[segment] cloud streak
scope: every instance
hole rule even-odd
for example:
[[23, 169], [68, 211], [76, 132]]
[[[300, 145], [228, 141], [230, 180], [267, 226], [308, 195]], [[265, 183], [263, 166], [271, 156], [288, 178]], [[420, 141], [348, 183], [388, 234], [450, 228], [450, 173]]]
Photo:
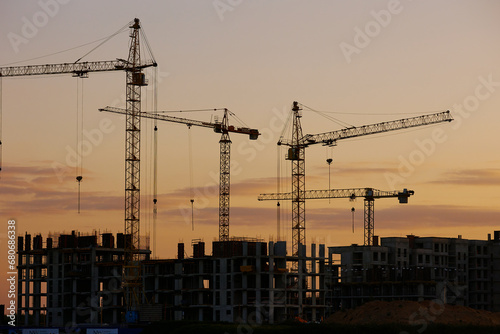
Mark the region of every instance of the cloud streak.
[[441, 175], [439, 180], [434, 180], [429, 183], [442, 184], [458, 185], [475, 186], [496, 186], [500, 185], [500, 169], [494, 169], [466, 169], [453, 171], [445, 173]]
[[[8, 215], [20, 213], [43, 215], [49, 213], [63, 214], [76, 209], [77, 194], [73, 180], [61, 183], [53, 181], [55, 177], [51, 168], [41, 166], [23, 167], [14, 167], [5, 168], [0, 185], [0, 210]], [[375, 230], [379, 229], [411, 232], [415, 227], [422, 228], [442, 227], [451, 229], [460, 227], [497, 226], [500, 221], [500, 211], [488, 208], [458, 205], [395, 205], [388, 208], [375, 208]], [[270, 231], [274, 232], [276, 224], [276, 210], [275, 203], [257, 202], [257, 195], [266, 192], [275, 192], [276, 178], [269, 177], [243, 181], [232, 185], [232, 192], [230, 216], [231, 226], [248, 229], [249, 233]], [[351, 204], [346, 204], [343, 208], [335, 207], [325, 207], [319, 202], [307, 205], [306, 220], [308, 235], [312, 236], [323, 231], [351, 228]], [[186, 187], [158, 195], [158, 218], [162, 221], [191, 225], [190, 189]], [[198, 187], [194, 189], [195, 196], [194, 213], [195, 224], [216, 228], [218, 224], [218, 185], [211, 184], [206, 187]], [[444, 173], [442, 178], [429, 183], [446, 184], [459, 184], [471, 186], [496, 185], [500, 184], [500, 171], [496, 169], [487, 169], [467, 170]], [[123, 211], [123, 195], [104, 192], [83, 192], [81, 205], [86, 212]], [[290, 203], [281, 207], [281, 226], [291, 226]], [[363, 211], [358, 209], [355, 214], [355, 226], [363, 226]], [[353, 169], [345, 169], [345, 173], [352, 173]], [[148, 201], [147, 197], [142, 197], [143, 204]], [[354, 169], [355, 173], [366, 169]], [[143, 205], [143, 214], [148, 210]], [[281, 182], [287, 182], [287, 178], [283, 178]]]
[[[38, 214], [66, 212], [69, 210], [76, 210], [77, 202], [77, 193], [73, 180], [69, 181], [69, 179], [59, 183], [52, 168], [43, 165], [38, 166], [7, 166], [3, 169], [0, 190], [0, 195], [2, 199], [0, 203], [0, 209], [4, 212], [9, 214], [26, 213], [36, 213]], [[116, 210], [123, 209], [123, 200], [122, 196], [114, 196], [104, 192], [84, 192], [82, 194], [81, 205], [87, 210]]]

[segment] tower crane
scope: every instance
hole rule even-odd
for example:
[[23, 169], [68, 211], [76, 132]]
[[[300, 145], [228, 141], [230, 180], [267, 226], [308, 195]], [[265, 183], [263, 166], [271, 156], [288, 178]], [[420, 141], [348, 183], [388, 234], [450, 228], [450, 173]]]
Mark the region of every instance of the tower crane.
[[140, 297], [142, 293], [142, 281], [140, 273], [140, 240], [139, 236], [140, 230], [140, 121], [139, 115], [141, 108], [141, 87], [147, 85], [145, 75], [142, 70], [149, 67], [156, 67], [158, 63], [153, 59], [141, 62], [140, 43], [140, 20], [136, 18], [129, 24], [130, 32], [130, 41], [129, 52], [127, 60], [121, 59], [110, 61], [77, 62], [73, 63], [0, 67], [0, 79], [4, 77], [61, 74], [71, 74], [75, 77], [87, 77], [89, 72], [120, 71], [126, 71], [126, 142], [125, 165], [125, 235], [131, 236], [125, 238], [124, 249], [124, 261], [122, 282], [127, 310], [129, 315], [136, 316], [140, 302]]
[[[219, 195], [219, 241], [228, 241], [229, 239], [230, 182], [230, 151], [231, 141], [228, 133], [248, 134], [250, 140], [256, 140], [260, 134], [258, 130], [244, 127], [236, 127], [229, 124], [228, 116], [231, 112], [227, 109], [224, 109], [224, 115], [221, 122], [206, 122], [177, 117], [161, 114], [161, 111], [155, 113], [141, 112], [137, 114], [137, 117], [141, 117], [183, 124], [190, 126], [197, 126], [211, 128], [217, 133], [221, 133], [220, 144], [220, 172]], [[120, 114], [126, 114], [125, 110], [108, 106], [98, 110]]]
[[[284, 139], [282, 135], [277, 144], [289, 146], [287, 157], [292, 163], [292, 256], [298, 256], [299, 244], [305, 245], [305, 175], [305, 149], [310, 146], [316, 144], [321, 144], [329, 146], [335, 146], [337, 141], [357, 137], [416, 127], [444, 122], [451, 122], [453, 119], [449, 111], [390, 121], [355, 127], [351, 127], [335, 131], [327, 132], [316, 134], [302, 134], [301, 117], [301, 109], [298, 102], [294, 101], [292, 110], [293, 114], [292, 135], [290, 140]], [[298, 270], [297, 264], [294, 262], [294, 270]]]
[[[397, 197], [400, 203], [408, 203], [408, 198], [412, 195], [414, 195], [414, 191], [405, 189], [402, 191], [383, 191], [371, 188], [352, 188], [348, 189], [311, 190], [309, 190], [304, 192], [304, 199], [319, 199], [342, 198], [348, 198], [352, 201], [358, 197], [364, 197], [364, 246], [372, 246], [374, 228], [374, 199], [383, 198], [393, 198]], [[272, 200], [293, 200], [293, 193], [270, 193], [268, 194], [261, 194], [257, 197], [259, 201]]]

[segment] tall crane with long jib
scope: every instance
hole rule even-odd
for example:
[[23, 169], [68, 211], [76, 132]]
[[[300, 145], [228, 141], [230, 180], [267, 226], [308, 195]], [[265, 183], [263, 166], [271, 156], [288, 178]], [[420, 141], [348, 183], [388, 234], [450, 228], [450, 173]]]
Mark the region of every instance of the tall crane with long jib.
[[141, 62], [139, 37], [141, 27], [139, 19], [135, 18], [128, 26], [130, 30], [130, 46], [127, 60], [121, 59], [110, 61], [78, 62], [72, 63], [38, 65], [6, 67], [0, 68], [0, 79], [4, 77], [61, 74], [72, 74], [76, 77], [87, 77], [89, 72], [126, 71], [126, 142], [125, 165], [125, 225], [124, 262], [122, 282], [127, 310], [131, 314], [135, 314], [139, 307], [142, 290], [142, 282], [140, 272], [140, 242], [139, 238], [140, 226], [140, 119], [139, 114], [141, 110], [141, 87], [147, 85], [143, 69], [150, 67], [156, 67], [158, 63], [153, 59]]
[[[293, 102], [292, 115], [293, 119], [291, 139], [284, 139], [282, 135], [277, 144], [289, 146], [287, 157], [292, 163], [292, 256], [298, 256], [299, 245], [305, 245], [305, 149], [310, 146], [316, 144], [321, 144], [329, 146], [334, 146], [340, 140], [369, 135], [404, 129], [450, 121], [454, 120], [449, 111], [424, 115], [420, 116], [373, 124], [347, 128], [334, 131], [316, 134], [302, 134], [301, 117], [299, 102]], [[294, 270], [298, 269], [298, 264], [294, 263]]]
[[[166, 115], [159, 111], [156, 113], [141, 112], [137, 114], [140, 117], [183, 124], [190, 126], [197, 126], [211, 128], [217, 133], [221, 133], [220, 144], [220, 172], [219, 195], [219, 241], [228, 241], [229, 239], [230, 183], [230, 151], [231, 141], [228, 133], [236, 133], [249, 135], [249, 140], [256, 140], [260, 134], [258, 130], [244, 127], [237, 127], [230, 125], [228, 116], [231, 112], [227, 109], [224, 109], [224, 115], [221, 122], [207, 122], [194, 120]], [[125, 110], [108, 106], [98, 110], [121, 114], [126, 114]]]
[[[352, 188], [348, 189], [309, 190], [304, 192], [304, 199], [319, 199], [342, 198], [347, 198], [352, 201], [358, 197], [364, 197], [364, 246], [370, 246], [373, 244], [374, 222], [374, 200], [381, 198], [398, 198], [399, 203], [408, 203], [408, 198], [412, 195], [414, 195], [414, 191], [405, 189], [402, 191], [383, 191], [371, 188]], [[272, 200], [293, 200], [292, 193], [277, 193], [261, 194], [257, 197], [259, 201]]]

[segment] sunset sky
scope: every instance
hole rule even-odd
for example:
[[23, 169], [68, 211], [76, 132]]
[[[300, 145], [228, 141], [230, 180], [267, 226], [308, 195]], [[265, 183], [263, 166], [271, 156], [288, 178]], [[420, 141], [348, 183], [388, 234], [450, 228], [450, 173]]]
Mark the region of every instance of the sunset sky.
[[[329, 169], [325, 159], [332, 157], [331, 188], [371, 187], [383, 190], [413, 189], [415, 193], [404, 206], [395, 199], [381, 199], [375, 202], [375, 234], [382, 237], [407, 235], [455, 237], [482, 239], [500, 227], [500, 130], [500, 4], [497, 0], [415, 1], [257, 1], [231, 0], [187, 1], [78, 1], [62, 0], [20, 1], [9, 0], [0, 2], [0, 67], [73, 62], [138, 16], [158, 66], [158, 109], [165, 110], [228, 108], [250, 127], [259, 129], [262, 134], [258, 141], [249, 141], [247, 136], [232, 134], [232, 154], [230, 235], [276, 239], [276, 202], [257, 202], [258, 194], [277, 191], [277, 159], [281, 160], [282, 191], [291, 191], [290, 162], [284, 160], [285, 149], [278, 150], [276, 145], [294, 101], [355, 126], [450, 110], [455, 122], [340, 141], [337, 147], [311, 146], [306, 151], [306, 189], [327, 189]], [[98, 112], [98, 108], [110, 105], [124, 108], [125, 78], [124, 72], [90, 73], [88, 80], [64, 75], [2, 79], [2, 169], [0, 173], [0, 247], [6, 255], [7, 220], [16, 219], [18, 235], [79, 232], [124, 232], [124, 116]], [[209, 129], [159, 122], [157, 258], [175, 257], [177, 242], [203, 238], [210, 253], [212, 241], [218, 237], [218, 201], [219, 135]], [[363, 243], [363, 200], [312, 200], [306, 203], [306, 241], [335, 246]], [[152, 121], [142, 122], [142, 235], [151, 231], [152, 157]], [[77, 137], [77, 81], [83, 81], [84, 138], [90, 143], [83, 157], [81, 213], [77, 214], [77, 188], [74, 155]], [[82, 59], [86, 61], [128, 58], [128, 29]], [[343, 127], [311, 110], [303, 109], [303, 134], [337, 130]], [[282, 203], [282, 236], [291, 242], [291, 203]], [[210, 121], [214, 112], [193, 112], [172, 115]], [[153, 90], [143, 90], [143, 111], [153, 110]], [[194, 232], [191, 225], [190, 195], [194, 194]], [[1, 276], [7, 271], [6, 256], [0, 256]], [[351, 207], [355, 207], [355, 233], [351, 228]], [[0, 302], [4, 304], [6, 293], [2, 284]], [[193, 182], [190, 177], [190, 139]], [[154, 71], [146, 70], [151, 83]]]

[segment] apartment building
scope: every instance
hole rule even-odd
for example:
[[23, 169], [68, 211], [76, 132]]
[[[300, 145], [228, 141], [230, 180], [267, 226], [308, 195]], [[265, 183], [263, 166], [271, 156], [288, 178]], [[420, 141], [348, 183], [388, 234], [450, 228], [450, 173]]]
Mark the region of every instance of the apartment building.
[[329, 291], [326, 298], [334, 309], [354, 307], [373, 299], [382, 300], [408, 300], [439, 299], [447, 303], [468, 306], [474, 308], [500, 312], [500, 231], [495, 231], [493, 240], [489, 234], [487, 240], [464, 240], [460, 235], [456, 238], [424, 237], [415, 236], [382, 238], [379, 245], [378, 236], [374, 238], [373, 246], [364, 246], [354, 245], [328, 248], [329, 263], [333, 263], [332, 268], [332, 280], [328, 283]]
[[[110, 233], [83, 235], [74, 231], [70, 234], [53, 235], [43, 240], [42, 235], [37, 235], [33, 238], [28, 233], [23, 237], [18, 237], [18, 305], [19, 325], [28, 324], [66, 327], [78, 324], [86, 324], [119, 323], [124, 310], [123, 294], [121, 288], [121, 281], [123, 258], [124, 234], [118, 233], [116, 245], [114, 236]], [[144, 249], [139, 251], [146, 260], [149, 256], [150, 250]]]

